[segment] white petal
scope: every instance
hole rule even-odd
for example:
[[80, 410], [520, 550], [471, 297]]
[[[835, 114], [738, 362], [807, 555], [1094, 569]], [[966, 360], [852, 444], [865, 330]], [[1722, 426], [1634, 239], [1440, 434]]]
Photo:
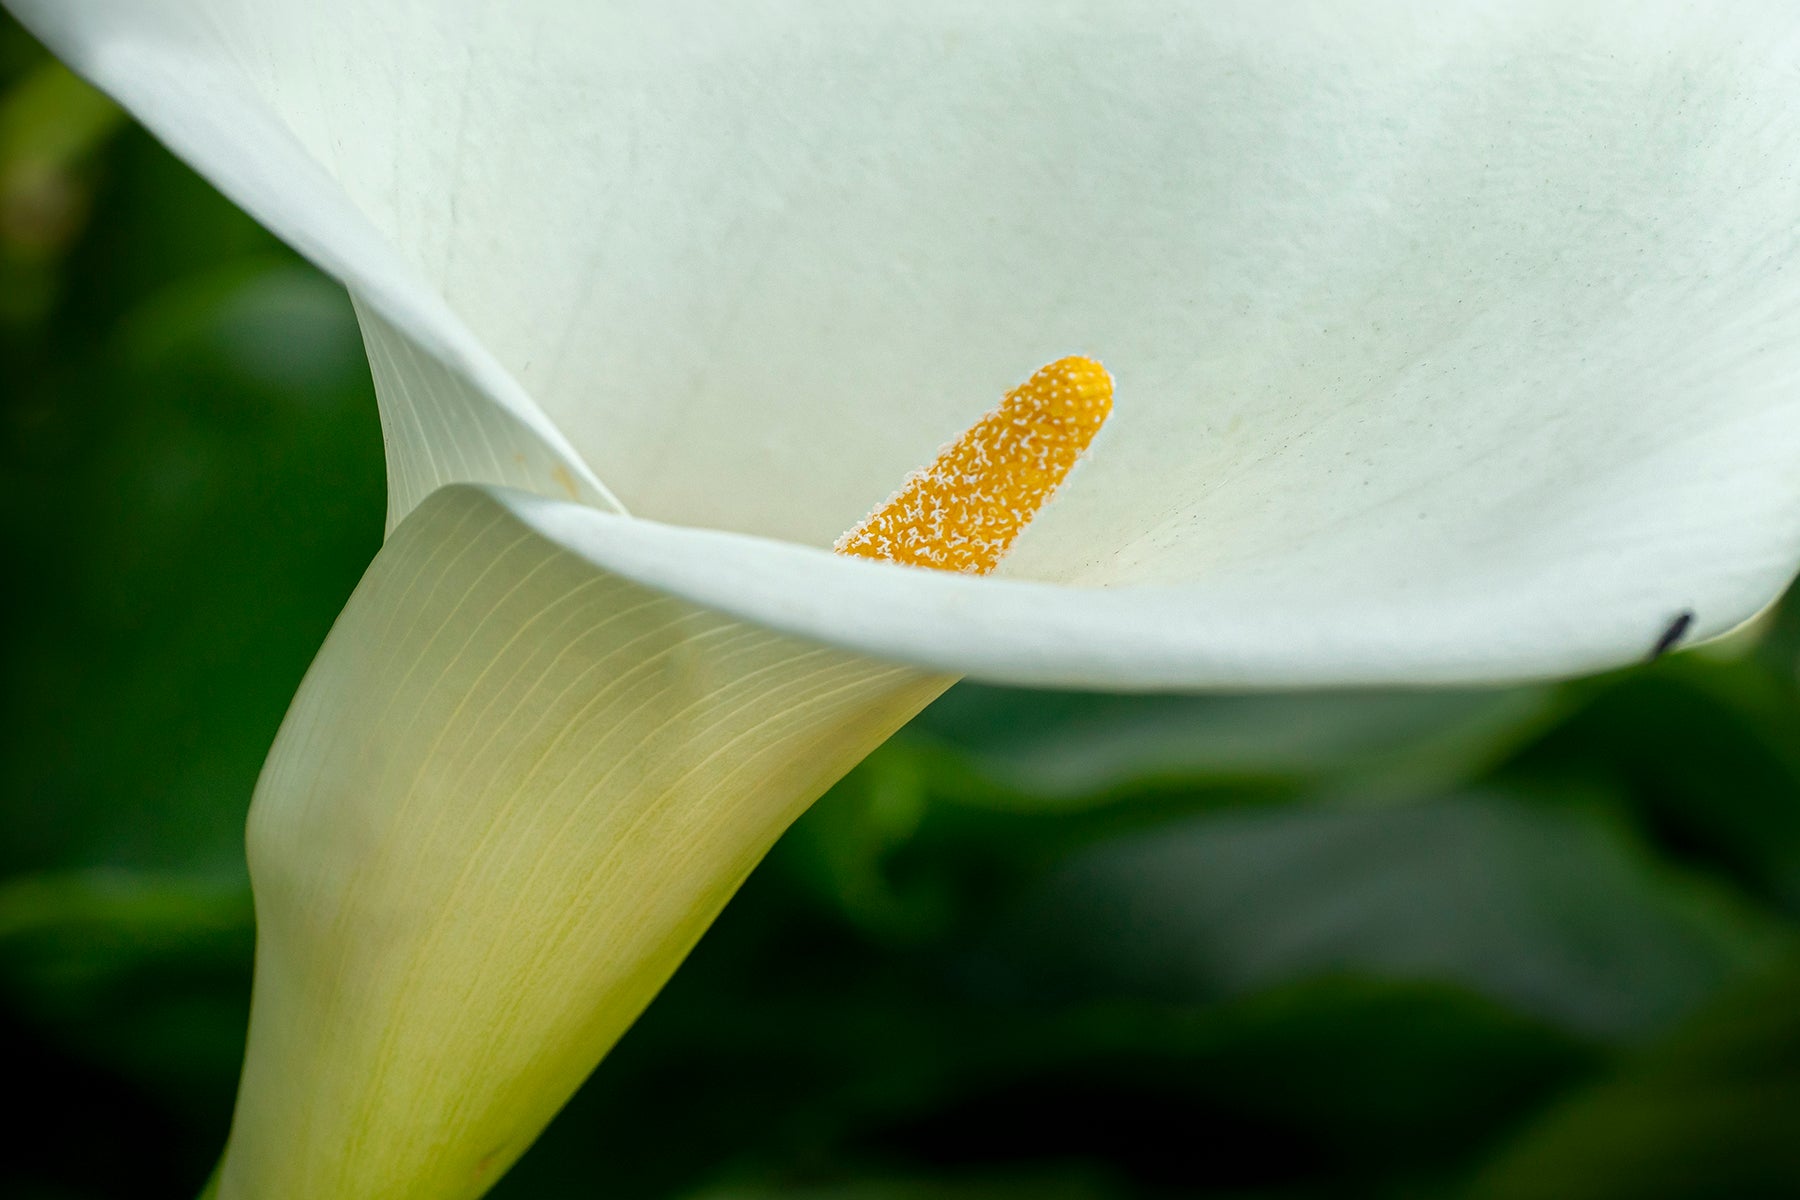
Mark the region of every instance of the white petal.
[[258, 786], [248, 835], [259, 931], [255, 994], [245, 1074], [219, 1192], [226, 1200], [377, 1196], [446, 1199], [479, 1196], [519, 1154], [648, 1001], [780, 832], [810, 801], [950, 682], [780, 636], [611, 577], [523, 528], [482, 491], [458, 487], [435, 493], [391, 537], [328, 639], [289, 713]]
[[[1164, 588], [1076, 600], [908, 581], [889, 594], [954, 593], [947, 610], [874, 604], [849, 616], [773, 568], [793, 553], [734, 542], [736, 570], [707, 581], [679, 556], [712, 543], [635, 530], [642, 579], [722, 598], [801, 633], [1007, 679], [1127, 686], [1513, 677], [1596, 667], [1642, 655], [1684, 610], [1709, 634], [1748, 616], [1780, 590], [1800, 548], [1800, 72], [1800, 14], [1788, 2], [1447, 5], [1235, 2], [721, 4], [713, 0], [277, 4], [269, 0], [8, 0], [269, 222], [336, 271], [423, 354], [551, 444], [529, 393], [633, 513], [823, 546], [1013, 381], [1064, 352], [1097, 354], [1120, 379], [1119, 410], [1095, 457], [1008, 564], [1015, 577]], [[546, 458], [501, 481], [560, 496]]]

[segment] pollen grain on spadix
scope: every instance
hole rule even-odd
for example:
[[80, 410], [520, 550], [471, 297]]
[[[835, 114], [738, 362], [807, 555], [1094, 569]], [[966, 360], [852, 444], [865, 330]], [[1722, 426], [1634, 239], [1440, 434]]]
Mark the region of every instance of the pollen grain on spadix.
[[991, 573], [1069, 474], [1112, 412], [1113, 379], [1096, 360], [1069, 356], [1041, 369], [941, 452], [931, 464], [912, 473], [892, 497], [837, 541], [833, 549], [842, 554], [970, 574]]

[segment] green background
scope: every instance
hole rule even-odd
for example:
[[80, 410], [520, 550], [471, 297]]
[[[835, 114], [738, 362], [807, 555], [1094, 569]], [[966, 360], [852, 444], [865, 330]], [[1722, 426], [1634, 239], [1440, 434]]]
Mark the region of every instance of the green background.
[[[1599, 679], [1503, 691], [1138, 699], [958, 688], [835, 790], [783, 841], [667, 991], [495, 1195], [660, 1200], [1100, 1200], [1141, 1197], [1655, 1200], [1800, 1196], [1800, 613], [1791, 604], [1733, 643]], [[245, 807], [261, 759], [309, 658], [379, 543], [384, 483], [374, 401], [357, 331], [343, 295], [67, 76], [9, 22], [0, 23], [0, 479], [6, 608], [0, 669], [0, 1071], [12, 1112], [0, 1120], [0, 1196], [25, 1200], [193, 1196], [225, 1137], [243, 1034], [253, 936], [240, 844]]]

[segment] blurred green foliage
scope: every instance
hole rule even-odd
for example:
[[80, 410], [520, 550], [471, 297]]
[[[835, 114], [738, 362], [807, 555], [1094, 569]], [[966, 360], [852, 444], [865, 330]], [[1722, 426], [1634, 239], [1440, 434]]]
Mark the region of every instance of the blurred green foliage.
[[[1148, 699], [959, 688], [846, 780], [785, 839], [668, 990], [496, 1194], [506, 1200], [600, 1194], [623, 1200], [1113, 1200], [1134, 1197], [1731, 1200], [1800, 1196], [1800, 612], [1791, 603], [1734, 643], [1599, 680], [1505, 691]], [[0, 1195], [27, 1200], [193, 1196], [225, 1136], [246, 1012], [253, 923], [241, 862], [241, 821], [259, 763], [308, 659], [379, 542], [383, 495], [378, 423], [356, 328], [343, 297], [6, 24], [0, 26], [0, 461], [8, 606], [0, 698], [0, 1064], [17, 1107], [0, 1132]]]

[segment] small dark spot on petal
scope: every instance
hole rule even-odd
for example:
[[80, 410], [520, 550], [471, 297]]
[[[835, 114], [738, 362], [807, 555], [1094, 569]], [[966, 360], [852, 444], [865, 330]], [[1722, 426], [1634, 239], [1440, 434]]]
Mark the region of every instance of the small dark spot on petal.
[[1671, 622], [1658, 639], [1648, 657], [1647, 661], [1654, 662], [1676, 649], [1692, 627], [1696, 617], [1692, 610], [1683, 610]]

